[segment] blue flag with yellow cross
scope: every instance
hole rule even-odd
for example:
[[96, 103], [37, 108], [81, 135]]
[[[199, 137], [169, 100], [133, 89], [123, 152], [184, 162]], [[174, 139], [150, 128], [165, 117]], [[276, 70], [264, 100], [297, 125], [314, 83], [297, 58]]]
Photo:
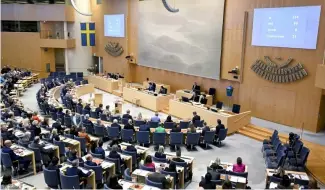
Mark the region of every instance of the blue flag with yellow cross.
[[80, 23], [81, 29], [81, 45], [84, 46], [95, 46], [95, 23]]

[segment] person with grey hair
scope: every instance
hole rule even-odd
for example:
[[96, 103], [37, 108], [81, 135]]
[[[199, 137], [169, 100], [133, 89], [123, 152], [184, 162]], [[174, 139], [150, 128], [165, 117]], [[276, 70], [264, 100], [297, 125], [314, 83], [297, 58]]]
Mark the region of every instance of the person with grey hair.
[[117, 159], [119, 160], [121, 165], [124, 163], [123, 160], [122, 160], [120, 155], [117, 151], [119, 150], [118, 145], [114, 145], [113, 144], [112, 149], [109, 154], [108, 157], [110, 158]]
[[27, 130], [24, 134], [24, 136], [18, 141], [22, 144], [29, 144], [31, 135], [32, 134], [28, 131]]
[[92, 122], [93, 121], [90, 121], [88, 113], [87, 115], [86, 113], [85, 118], [83, 122], [83, 125], [88, 127], [93, 128], [94, 126]]
[[129, 119], [128, 122], [124, 127], [124, 129], [130, 130], [134, 130], [132, 131], [135, 132], [135, 129], [133, 124], [133, 120]]
[[42, 155], [43, 161], [45, 163], [43, 164], [47, 166], [53, 157], [54, 155], [54, 150], [51, 148], [45, 148], [45, 144], [44, 143], [40, 143], [40, 138], [39, 136], [35, 136], [35, 137], [33, 141], [29, 146], [31, 148], [35, 149], [39, 149]]
[[133, 122], [133, 119], [131, 115], [130, 114], [130, 110], [128, 110], [127, 109], [126, 114], [125, 114], [121, 117], [124, 119], [131, 119]]
[[79, 176], [79, 180], [84, 182], [85, 184], [87, 181], [87, 177], [89, 177], [91, 173], [91, 171], [89, 171], [86, 173], [85, 173], [81, 170], [78, 168], [79, 163], [78, 160], [73, 160], [71, 163], [72, 167], [68, 167], [66, 171], [66, 176], [77, 176], [75, 175]]
[[97, 164], [91, 160], [93, 160], [93, 159], [92, 155], [88, 154], [84, 157], [86, 158], [85, 164], [88, 166], [97, 166]]
[[118, 127], [119, 129], [119, 133], [121, 130], [121, 126], [118, 124], [118, 120], [116, 119], [114, 119], [112, 125], [111, 123], [111, 127]]
[[164, 154], [164, 147], [160, 145], [157, 152], [155, 154], [156, 159], [157, 158], [161, 158], [165, 159], [166, 158], [166, 154]]
[[[27, 170], [30, 164], [30, 160], [26, 160], [26, 159], [20, 156], [15, 154], [13, 150], [11, 149], [12, 143], [10, 140], [5, 140], [4, 143], [4, 145], [2, 149], [2, 152], [5, 153], [9, 154], [10, 157], [12, 162], [15, 163], [17, 163], [18, 160], [20, 165], [21, 163], [23, 166], [23, 170], [21, 170], [21, 173], [23, 173], [27, 172]], [[18, 167], [20, 167], [19, 164]]]
[[176, 152], [176, 157], [172, 158], [173, 161], [178, 162], [185, 162], [181, 157], [181, 151], [179, 148]]

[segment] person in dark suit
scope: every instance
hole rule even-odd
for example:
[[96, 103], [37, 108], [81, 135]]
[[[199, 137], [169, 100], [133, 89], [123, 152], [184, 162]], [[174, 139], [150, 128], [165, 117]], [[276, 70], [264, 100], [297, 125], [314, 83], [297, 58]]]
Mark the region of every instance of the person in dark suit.
[[111, 150], [108, 156], [109, 158], [118, 159], [119, 159], [121, 166], [123, 162], [123, 160], [121, 158], [120, 154], [116, 151], [118, 151], [118, 147], [116, 144], [112, 146], [112, 152]]
[[217, 124], [215, 133], [216, 137], [218, 137], [220, 129], [225, 129], [225, 126], [222, 124], [220, 119], [217, 120], [218, 126]]
[[41, 153], [43, 158], [43, 163], [44, 161], [45, 165], [49, 164], [49, 163], [53, 157], [54, 155], [54, 150], [51, 148], [45, 149], [45, 144], [40, 144], [40, 137], [38, 136], [36, 136], [33, 141], [29, 146], [32, 148], [37, 149], [39, 149]]
[[118, 127], [119, 129], [119, 131], [121, 131], [121, 127], [118, 123], [118, 120], [116, 119], [114, 119], [112, 125], [111, 123], [111, 127]]
[[195, 92], [200, 92], [200, 85], [199, 87], [195, 81], [192, 87], [192, 91]]
[[126, 114], [125, 114], [121, 117], [124, 119], [131, 119], [133, 122], [133, 119], [131, 115], [130, 114], [130, 110], [128, 110], [127, 109]]
[[200, 121], [201, 119], [199, 115], [196, 114], [198, 113], [194, 111], [193, 114], [192, 123], [195, 124], [195, 121], [198, 121], [196, 120]]
[[166, 122], [173, 122], [171, 115], [168, 115], [165, 121]]
[[205, 94], [201, 95], [200, 94], [199, 101], [200, 103], [204, 105], [208, 104], [207, 103], [207, 99]]
[[173, 128], [172, 128], [171, 132], [181, 132], [181, 130], [180, 125], [174, 124]]
[[159, 91], [159, 94], [167, 94], [167, 88], [166, 88], [163, 86], [162, 85]]
[[97, 166], [97, 164], [91, 160], [93, 160], [93, 159], [92, 155], [88, 154], [87, 156], [86, 154], [86, 159], [85, 164], [89, 166]]
[[135, 145], [130, 144], [132, 145], [128, 145], [126, 148], [126, 151], [133, 152], [137, 152], [137, 149], [133, 146]]
[[55, 121], [52, 125], [53, 130], [54, 128], [57, 129], [57, 130], [59, 134], [63, 134], [64, 130], [62, 126], [61, 125], [61, 119], [57, 119], [56, 122]]
[[154, 173], [149, 174], [148, 176], [148, 180], [149, 180], [156, 183], [162, 183], [163, 189], [166, 189], [168, 185], [168, 182], [164, 174], [162, 174], [154, 172]]
[[[48, 165], [47, 169], [51, 171], [56, 171], [58, 178], [59, 182], [60, 180], [60, 175], [59, 177], [60, 172], [60, 168], [63, 166], [59, 165], [58, 166], [59, 159], [57, 157], [53, 157], [50, 164]], [[54, 188], [56, 187], [51, 187]]]
[[81, 164], [83, 161], [83, 159], [77, 156], [77, 151], [73, 149], [71, 151], [70, 149], [69, 156], [68, 160], [71, 162], [75, 160], [79, 161]]
[[166, 158], [166, 154], [164, 154], [164, 147], [163, 146], [159, 146], [158, 150], [155, 154], [155, 157], [158, 158]]
[[76, 136], [78, 136], [78, 132], [75, 125], [73, 125], [70, 129], [69, 134]]
[[95, 154], [101, 154], [102, 155], [102, 159], [106, 158], [105, 157], [105, 151], [102, 147], [103, 145], [103, 141], [99, 141], [98, 143], [98, 147], [95, 148]]
[[135, 133], [135, 129], [133, 123], [131, 119], [129, 119], [128, 122], [124, 127], [124, 129], [133, 130]]
[[90, 104], [88, 102], [84, 108], [86, 110], [90, 112], [91, 110]]
[[210, 173], [208, 173], [204, 176], [206, 177], [199, 183], [199, 187], [201, 187], [205, 189], [213, 189], [217, 188], [215, 186], [211, 181], [212, 177]]
[[78, 99], [78, 104], [77, 105], [82, 107], [83, 109], [82, 99]]
[[99, 108], [98, 106], [95, 111], [97, 116], [99, 117], [101, 113], [102, 115], [103, 111], [103, 104], [99, 104]]
[[94, 127], [92, 121], [89, 120], [89, 115], [87, 114], [86, 113], [83, 123], [84, 124], [88, 126], [91, 126], [93, 128]]
[[[18, 164], [17, 163], [16, 161], [20, 162], [19, 163], [19, 164], [23, 164], [23, 169], [19, 172], [24, 173], [26, 173], [28, 168], [30, 164], [30, 160], [27, 160], [22, 157], [19, 156], [15, 154], [13, 150], [11, 148], [12, 142], [10, 140], [6, 140], [4, 143], [4, 147], [2, 148], [2, 152], [5, 153], [9, 154], [10, 157], [14, 165]], [[18, 166], [19, 168], [19, 165]]]
[[34, 135], [36, 136], [40, 136], [41, 132], [41, 127], [40, 129], [39, 122], [36, 120], [35, 119], [32, 123], [31, 128], [32, 131], [34, 131]]
[[88, 173], [83, 173], [83, 171], [78, 168], [78, 162], [79, 161], [75, 160], [73, 161], [72, 162], [72, 167], [68, 167], [66, 171], [66, 175], [69, 176], [75, 176], [75, 175], [79, 176], [80, 180], [80, 181], [84, 181], [87, 182], [87, 179], [84, 178], [87, 178], [89, 175], [90, 177], [91, 171], [88, 171]]
[[178, 162], [184, 162], [186, 161], [181, 158], [181, 153], [180, 149], [176, 151], [176, 157], [172, 158], [173, 161]]
[[210, 131], [210, 128], [208, 127], [206, 122], [203, 123], [202, 133], [201, 134], [203, 138], [204, 136], [206, 131]]
[[220, 158], [219, 160], [219, 164], [217, 163], [211, 163], [213, 164], [209, 167], [213, 170], [211, 171], [209, 171], [212, 177], [211, 179], [214, 180], [220, 180], [220, 174], [217, 170], [223, 169], [223, 167], [219, 165], [220, 163]]

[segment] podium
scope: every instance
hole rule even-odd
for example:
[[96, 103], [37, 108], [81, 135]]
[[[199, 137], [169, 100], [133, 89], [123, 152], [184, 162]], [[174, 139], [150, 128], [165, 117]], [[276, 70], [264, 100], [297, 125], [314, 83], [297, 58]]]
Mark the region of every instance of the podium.
[[101, 93], [94, 93], [94, 104], [97, 108], [98, 107], [100, 103], [101, 105], [103, 101], [103, 94]]
[[121, 114], [122, 112], [122, 102], [120, 101], [116, 101], [115, 104], [115, 112]]

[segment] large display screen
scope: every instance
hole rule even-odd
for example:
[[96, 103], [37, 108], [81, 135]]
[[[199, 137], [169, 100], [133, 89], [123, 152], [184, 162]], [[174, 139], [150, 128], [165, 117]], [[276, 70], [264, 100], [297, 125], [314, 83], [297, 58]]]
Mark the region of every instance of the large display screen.
[[104, 15], [104, 36], [113, 37], [125, 37], [125, 21], [124, 14], [115, 14], [113, 15]]
[[315, 49], [317, 44], [318, 31], [320, 20], [321, 6], [304, 6], [302, 7], [295, 7], [273, 8], [266, 8], [254, 9], [253, 31], [252, 36], [252, 46], [262, 46], [283, 47], [292, 48]]

